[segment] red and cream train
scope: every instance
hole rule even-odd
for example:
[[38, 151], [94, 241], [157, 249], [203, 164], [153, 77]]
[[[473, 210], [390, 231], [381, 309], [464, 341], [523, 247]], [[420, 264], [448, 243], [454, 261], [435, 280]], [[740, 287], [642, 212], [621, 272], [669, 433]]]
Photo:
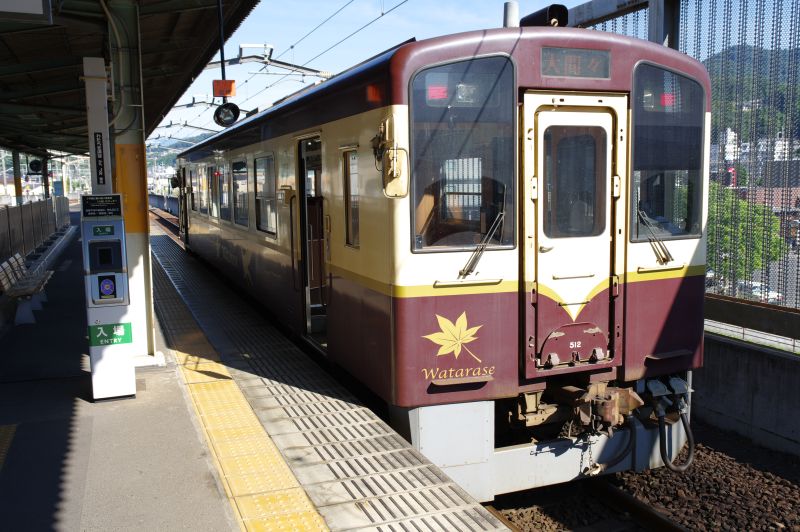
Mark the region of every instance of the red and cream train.
[[482, 501], [503, 493], [604, 472], [669, 465], [690, 434], [687, 417], [690, 370], [701, 366], [711, 82], [703, 65], [681, 53], [648, 42], [590, 30], [544, 27], [489, 29], [405, 43], [292, 96], [183, 152], [178, 160], [183, 184], [181, 230], [187, 245], [392, 406], [392, 421], [422, 452]]

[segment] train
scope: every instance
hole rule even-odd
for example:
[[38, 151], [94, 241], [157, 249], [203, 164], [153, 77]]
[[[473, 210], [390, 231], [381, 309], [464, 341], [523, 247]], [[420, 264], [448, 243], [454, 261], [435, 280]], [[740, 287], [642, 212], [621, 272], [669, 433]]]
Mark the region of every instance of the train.
[[[666, 466], [680, 472], [690, 464], [694, 445], [689, 419], [692, 370], [702, 366], [711, 93], [708, 73], [702, 63], [667, 47], [615, 34], [566, 26], [560, 16], [528, 16], [519, 25], [404, 42], [320, 83], [305, 88], [183, 151], [178, 157], [181, 208], [180, 235], [189, 250], [212, 265], [290, 330], [385, 401], [391, 424], [419, 450], [478, 500], [491, 501], [496, 495], [608, 473]], [[678, 452], [688, 443], [688, 454], [677, 460]]]

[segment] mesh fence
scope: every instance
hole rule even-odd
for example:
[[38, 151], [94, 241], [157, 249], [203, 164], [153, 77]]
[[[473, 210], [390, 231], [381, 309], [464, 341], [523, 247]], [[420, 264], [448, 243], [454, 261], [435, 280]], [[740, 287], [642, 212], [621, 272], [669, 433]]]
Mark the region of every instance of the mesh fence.
[[[712, 80], [712, 116], [711, 133], [707, 288], [710, 292], [798, 308], [800, 304], [800, 143], [800, 123], [798, 113], [798, 71], [800, 27], [800, 0], [682, 0], [678, 41], [680, 50], [704, 63]], [[640, 10], [597, 25], [594, 29], [646, 39], [648, 31], [647, 10]]]

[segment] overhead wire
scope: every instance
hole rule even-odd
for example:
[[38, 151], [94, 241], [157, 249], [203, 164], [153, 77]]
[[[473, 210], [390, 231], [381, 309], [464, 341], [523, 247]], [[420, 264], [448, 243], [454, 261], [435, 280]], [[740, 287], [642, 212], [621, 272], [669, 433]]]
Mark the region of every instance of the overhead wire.
[[[292, 44], [286, 49], [276, 56], [276, 59], [278, 59], [294, 48], [305, 39], [313, 34], [356, 0], [349, 0], [316, 26]], [[253, 74], [241, 84], [241, 88], [246, 85], [262, 71], [266, 68], [266, 65], [261, 67], [258, 71]], [[203, 110], [190, 121], [189, 122], [193, 121], [201, 117], [207, 110], [210, 106]], [[289, 75], [283, 75], [282, 77], [270, 86], [273, 86], [287, 77]], [[244, 100], [242, 103], [248, 102], [251, 97]], [[206, 122], [204, 126], [209, 124], [211, 122]], [[264, 91], [259, 91], [256, 95], [260, 93]]]
[[[371, 20], [313, 57], [302, 64], [302, 67], [306, 66], [311, 62], [317, 59], [323, 55], [329, 52], [336, 47], [362, 31], [376, 22], [396, 9], [408, 2], [410, 0], [403, 0], [387, 11], [381, 11], [381, 14]], [[288, 73], [274, 82], [268, 85], [242, 102], [244, 103], [261, 94], [286, 78], [289, 74]]]

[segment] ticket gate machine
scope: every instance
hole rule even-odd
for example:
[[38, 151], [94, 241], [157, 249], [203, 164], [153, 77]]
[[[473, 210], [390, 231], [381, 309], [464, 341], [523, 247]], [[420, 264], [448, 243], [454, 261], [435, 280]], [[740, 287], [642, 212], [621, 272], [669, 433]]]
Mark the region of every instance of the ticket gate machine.
[[92, 380], [93, 396], [94, 400], [136, 395], [134, 359], [131, 342], [133, 333], [129, 313], [128, 271], [126, 255], [125, 231], [120, 194], [82, 195], [81, 232]]

